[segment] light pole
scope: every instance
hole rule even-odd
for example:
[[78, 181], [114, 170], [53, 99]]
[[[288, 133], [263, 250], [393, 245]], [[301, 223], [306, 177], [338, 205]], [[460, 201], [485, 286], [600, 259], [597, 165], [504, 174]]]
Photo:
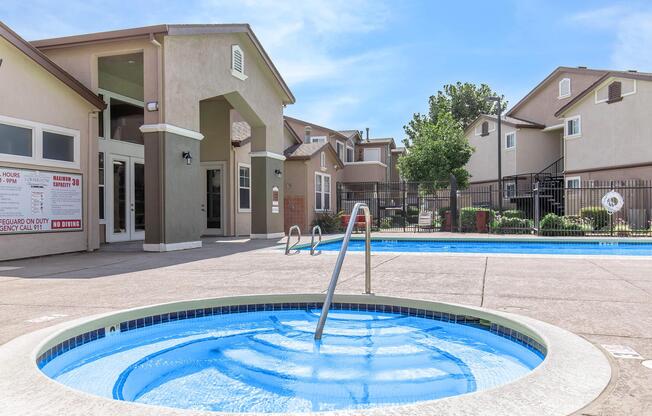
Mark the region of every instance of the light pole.
[[498, 197], [499, 209], [499, 213], [502, 213], [503, 207], [503, 197], [502, 174], [502, 164], [501, 129], [501, 112], [502, 114], [501, 98], [497, 96], [491, 96], [486, 98], [487, 101], [493, 102], [497, 103], [497, 138], [498, 155], [497, 159], [498, 169], [498, 187], [499, 193]]

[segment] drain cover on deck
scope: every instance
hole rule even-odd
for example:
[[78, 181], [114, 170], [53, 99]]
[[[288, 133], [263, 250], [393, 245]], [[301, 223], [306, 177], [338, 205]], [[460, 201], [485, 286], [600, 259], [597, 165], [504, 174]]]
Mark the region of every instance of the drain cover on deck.
[[616, 358], [633, 359], [643, 359], [643, 357], [633, 349], [631, 347], [623, 345], [608, 345], [602, 344], [602, 347], [609, 352], [612, 356]]

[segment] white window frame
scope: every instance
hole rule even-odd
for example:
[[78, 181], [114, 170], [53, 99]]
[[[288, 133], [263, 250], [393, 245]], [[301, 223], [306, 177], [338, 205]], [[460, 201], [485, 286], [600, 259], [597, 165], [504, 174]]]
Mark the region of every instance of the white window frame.
[[327, 141], [327, 137], [325, 136], [311, 136], [311, 140], [310, 143], [326, 143]]
[[145, 147], [142, 145], [120, 140], [114, 140], [111, 136], [111, 98], [114, 98], [132, 105], [140, 107], [145, 111], [144, 101], [140, 101], [130, 97], [104, 89], [98, 89], [98, 93], [103, 95], [103, 97], [106, 107], [103, 112], [98, 115], [103, 117], [103, 122], [104, 132], [98, 132], [98, 138], [102, 140], [106, 140], [127, 145], [134, 146]]
[[[566, 177], [564, 181], [565, 189], [576, 189], [581, 188], [581, 177], [579, 176], [574, 176], [570, 177]], [[569, 187], [569, 183], [573, 182], [576, 181], [577, 181], [578, 185], [577, 187]]]
[[[364, 148], [363, 153], [363, 160], [365, 161], [369, 161], [382, 162], [382, 154], [381, 149], [376, 147], [371, 147], [373, 148]], [[371, 159], [367, 157], [367, 154], [372, 151], [377, 153], [379, 158], [375, 159]]]
[[[507, 132], [509, 133], [505, 133], [505, 149], [508, 150], [514, 150], [516, 147], [516, 132]], [[508, 146], [509, 140], [508, 141], [508, 136], [513, 136], [513, 141], [512, 146]]]
[[[332, 198], [332, 190], [331, 192], [332, 182], [331, 175], [323, 173], [315, 172], [314, 193], [314, 197], [313, 202], [315, 203], [314, 210], [316, 212], [327, 212], [331, 211], [332, 203], [331, 196]], [[317, 185], [318, 177], [320, 178], [322, 187], [320, 199], [321, 201], [321, 208], [319, 209], [317, 208], [316, 201], [318, 192], [317, 189]], [[328, 187], [328, 191], [327, 193], [324, 185], [325, 181], [324, 177], [328, 177], [329, 186]], [[328, 198], [329, 205], [329, 209], [325, 209], [325, 202]]]
[[[564, 137], [565, 139], [569, 139], [581, 137], [582, 134], [581, 117], [580, 115], [574, 115], [576, 116], [569, 117], [564, 119]], [[578, 131], [577, 133], [569, 134], [568, 127], [568, 125], [569, 121], [573, 121], [575, 120], [577, 121]]]
[[[503, 197], [504, 199], [508, 199], [512, 197], [515, 197], [517, 193], [516, 183], [514, 182], [505, 182], [503, 192]], [[510, 193], [510, 188], [513, 188], [513, 194], [511, 191]]]
[[[569, 78], [564, 78], [559, 81], [558, 88], [558, 99], [568, 98], [572, 95], [571, 84], [571, 79]], [[562, 84], [565, 82], [569, 83], [568, 84], [568, 92], [564, 94], [562, 91]]]
[[[245, 74], [245, 59], [244, 52], [239, 45], [236, 44], [231, 46], [231, 74], [235, 77], [239, 79], [244, 81], [248, 78]], [[236, 70], [235, 65], [235, 61], [236, 53], [239, 53], [241, 61], [241, 71]]]
[[[355, 156], [355, 151], [354, 147], [346, 145], [346, 158], [345, 162], [351, 163], [354, 162]], [[351, 152], [351, 159], [350, 161], [348, 156], [349, 154], [349, 149]]]
[[[346, 146], [344, 142], [337, 140], [336, 143], [336, 152], [340, 160], [344, 161], [346, 158]], [[340, 154], [340, 149], [342, 149], [342, 154]]]
[[[32, 133], [32, 156], [25, 156], [0, 153], [0, 161], [5, 162], [12, 162], [54, 167], [71, 168], [80, 169], [80, 132], [77, 130], [26, 120], [9, 117], [0, 115], [0, 123], [17, 127], [30, 129]], [[73, 137], [73, 162], [48, 159], [43, 157], [43, 131]]]
[[[251, 172], [251, 165], [246, 163], [237, 163], [238, 171], [237, 169], [238, 179], [238, 185], [237, 204], [239, 213], [251, 213], [252, 194], [252, 190], [251, 183], [252, 179]], [[240, 186], [240, 168], [247, 168], [249, 172], [249, 188]], [[249, 208], [241, 208], [240, 193], [240, 189], [249, 189]]]

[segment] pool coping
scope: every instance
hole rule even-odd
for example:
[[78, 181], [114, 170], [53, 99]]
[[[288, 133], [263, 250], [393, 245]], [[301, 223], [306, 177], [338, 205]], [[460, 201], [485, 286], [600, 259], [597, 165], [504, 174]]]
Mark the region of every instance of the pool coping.
[[[534, 338], [547, 347], [546, 359], [535, 370], [518, 380], [492, 389], [436, 400], [404, 405], [332, 412], [316, 412], [321, 415], [365, 415], [370, 416], [407, 414], [416, 415], [444, 414], [449, 415], [494, 415], [509, 414], [547, 416], [567, 415], [585, 406], [597, 397], [611, 380], [611, 367], [603, 353], [587, 341], [567, 331], [543, 322], [509, 313], [462, 305], [369, 295], [336, 295], [334, 301], [344, 303], [386, 304], [472, 316], [504, 325]], [[91, 395], [69, 388], [45, 376], [36, 366], [36, 357], [66, 337], [80, 334], [101, 326], [115, 325], [127, 320], [175, 310], [245, 304], [297, 302], [323, 302], [323, 294], [255, 295], [192, 300], [155, 305], [98, 315], [69, 322], [21, 336], [0, 347], [0, 373], [6, 376], [0, 379], [0, 387], [5, 395], [4, 406], [11, 410], [10, 414], [151, 415], [246, 415], [244, 413], [204, 412], [175, 409], [118, 401]], [[309, 413], [285, 413], [305, 415]]]

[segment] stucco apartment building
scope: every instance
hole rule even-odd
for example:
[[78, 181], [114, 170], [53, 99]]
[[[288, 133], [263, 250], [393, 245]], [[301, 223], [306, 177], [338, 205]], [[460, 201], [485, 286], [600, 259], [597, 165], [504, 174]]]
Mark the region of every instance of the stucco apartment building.
[[336, 184], [356, 182], [385, 182], [399, 179], [396, 164], [399, 156], [404, 152], [404, 148], [397, 148], [393, 139], [377, 139], [363, 138], [359, 130], [335, 130], [302, 120], [286, 116], [285, 121], [286, 130], [285, 169], [285, 229], [297, 224], [303, 230], [307, 230], [318, 214], [336, 211]]
[[0, 25], [0, 179], [0, 259], [34, 256], [99, 248], [100, 243], [144, 239], [143, 250], [163, 251], [200, 247], [202, 235], [246, 235], [255, 238], [276, 238], [284, 235], [283, 203], [285, 146], [283, 108], [296, 100], [248, 25], [162, 25], [28, 42], [4, 25]]
[[[516, 187], [530, 186], [527, 180], [516, 181], [541, 172], [559, 174], [568, 188], [609, 180], [652, 180], [652, 131], [648, 127], [652, 105], [652, 74], [629, 71], [596, 70], [583, 67], [558, 67], [508, 111], [502, 121], [501, 153], [504, 184], [507, 195], [516, 192]], [[473, 184], [495, 184], [497, 180], [497, 120], [495, 116], [482, 115], [465, 129], [466, 136], [475, 150], [467, 166]]]

